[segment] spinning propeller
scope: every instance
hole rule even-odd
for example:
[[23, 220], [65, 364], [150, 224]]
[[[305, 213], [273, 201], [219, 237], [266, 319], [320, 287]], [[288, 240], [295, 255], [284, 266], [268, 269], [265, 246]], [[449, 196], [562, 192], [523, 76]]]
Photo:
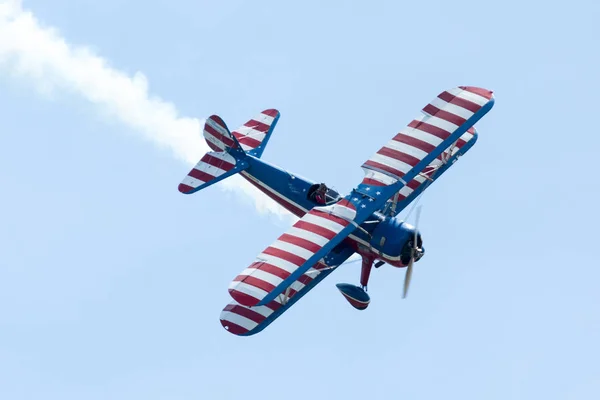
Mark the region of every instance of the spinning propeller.
[[419, 218], [420, 218], [421, 206], [419, 206], [416, 211], [415, 228], [413, 242], [412, 240], [413, 245], [411, 249], [411, 257], [406, 270], [404, 285], [403, 294], [403, 298], [406, 298], [407, 294], [409, 288], [413, 270], [413, 265], [416, 257], [422, 255], [422, 250], [418, 246], [418, 237], [417, 237]]

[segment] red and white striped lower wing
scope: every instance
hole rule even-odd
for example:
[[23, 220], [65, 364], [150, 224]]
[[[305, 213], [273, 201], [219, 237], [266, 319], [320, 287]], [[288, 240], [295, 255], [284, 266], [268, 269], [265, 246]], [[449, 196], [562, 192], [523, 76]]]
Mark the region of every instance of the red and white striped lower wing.
[[475, 127], [471, 127], [460, 137], [454, 146], [450, 146], [445, 153], [439, 156], [434, 160], [422, 171], [422, 175], [418, 175], [410, 181], [399, 191], [399, 201], [400, 201], [411, 195], [414, 191], [418, 189], [420, 185], [424, 183], [429, 179], [433, 178], [436, 170], [443, 164], [442, 157], [447, 157], [449, 158], [455, 155], [470, 141], [474, 139], [477, 132], [476, 131]]
[[[441, 93], [422, 110], [423, 115], [414, 120], [361, 166], [365, 172], [363, 183], [380, 186], [387, 186], [395, 183], [410, 171], [422, 160], [433, 151], [472, 116], [490, 101], [493, 96], [491, 91], [481, 88], [461, 86]], [[474, 134], [468, 131], [460, 139], [465, 141]]]
[[238, 147], [233, 138], [231, 133], [228, 129], [224, 121], [218, 115], [212, 115], [206, 120], [203, 132], [203, 135], [209, 147], [215, 151], [226, 151], [230, 148], [234, 148]]
[[210, 152], [205, 154], [193, 169], [188, 174], [179, 185], [178, 190], [183, 193], [188, 194], [201, 189], [216, 181], [220, 177], [235, 168], [236, 164], [235, 158], [229, 154], [224, 152]]
[[324, 263], [318, 263], [317, 265], [306, 272], [290, 286], [290, 290], [286, 294], [285, 298], [281, 296], [263, 306], [248, 307], [233, 301], [226, 306], [223, 310], [220, 317], [221, 323], [224, 328], [230, 332], [237, 335], [247, 335], [255, 333], [258, 330], [262, 330], [264, 323], [271, 323], [271, 317], [275, 311], [279, 310], [283, 307], [287, 307], [294, 297], [302, 295], [311, 289], [315, 284], [315, 280], [320, 274], [332, 272]]
[[[344, 199], [332, 206], [314, 208], [298, 221], [285, 233], [261, 253], [251, 265], [234, 279], [229, 286], [229, 291], [234, 300], [240, 304], [250, 307], [258, 305], [269, 294], [299, 269], [308, 269], [307, 261], [315, 256], [320, 256], [311, 264], [315, 264], [330, 250], [328, 244], [345, 228], [351, 224], [356, 214], [356, 209], [350, 202]], [[293, 287], [287, 287], [291, 290], [298, 290]]]
[[233, 134], [240, 144], [243, 150], [247, 152], [260, 148], [263, 142], [268, 139], [268, 135], [272, 130], [273, 125], [277, 122], [280, 114], [278, 110], [274, 109], [266, 109], [237, 129], [233, 131]]

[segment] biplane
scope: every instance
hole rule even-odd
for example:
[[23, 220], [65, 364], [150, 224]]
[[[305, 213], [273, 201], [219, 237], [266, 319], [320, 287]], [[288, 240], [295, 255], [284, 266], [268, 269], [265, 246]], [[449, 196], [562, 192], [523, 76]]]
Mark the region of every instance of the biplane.
[[474, 126], [494, 105], [493, 91], [477, 87], [459, 86], [441, 93], [423, 109], [420, 114], [363, 164], [364, 178], [349, 194], [343, 196], [325, 184], [308, 180], [263, 161], [261, 157], [280, 116], [276, 109], [265, 110], [232, 133], [220, 117], [213, 115], [206, 120], [203, 135], [212, 151], [205, 154], [179, 185], [179, 192], [191, 194], [238, 173], [262, 192], [299, 218], [297, 222], [257, 256], [230, 284], [228, 290], [233, 300], [222, 310], [220, 321], [224, 328], [233, 334], [247, 336], [260, 332], [353, 255], [357, 253], [362, 261], [359, 285], [342, 283], [336, 286], [344, 297], [355, 309], [365, 310], [370, 302], [367, 287], [371, 270], [385, 264], [406, 269], [404, 288], [405, 297], [411, 280], [413, 267], [424, 255], [423, 241], [417, 226], [400, 219], [398, 215], [475, 144], [478, 135]]

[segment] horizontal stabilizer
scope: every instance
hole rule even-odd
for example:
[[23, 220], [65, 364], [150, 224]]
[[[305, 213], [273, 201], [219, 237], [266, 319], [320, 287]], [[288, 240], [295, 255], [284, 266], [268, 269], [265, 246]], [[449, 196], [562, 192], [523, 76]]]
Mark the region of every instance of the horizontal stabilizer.
[[248, 167], [248, 163], [243, 160], [238, 160], [230, 154], [225, 152], [210, 152], [205, 154], [202, 158], [183, 180], [178, 187], [179, 191], [185, 194], [191, 194], [211, 185], [243, 170]]

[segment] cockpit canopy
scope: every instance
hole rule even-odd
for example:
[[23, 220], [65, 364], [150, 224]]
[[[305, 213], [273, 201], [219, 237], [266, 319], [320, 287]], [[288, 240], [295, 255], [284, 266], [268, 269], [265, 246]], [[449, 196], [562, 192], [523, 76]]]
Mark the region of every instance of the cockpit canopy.
[[312, 201], [320, 205], [329, 205], [338, 202], [341, 198], [340, 194], [335, 190], [326, 186], [323, 182], [319, 184], [315, 184], [310, 187], [307, 194], [307, 198]]

